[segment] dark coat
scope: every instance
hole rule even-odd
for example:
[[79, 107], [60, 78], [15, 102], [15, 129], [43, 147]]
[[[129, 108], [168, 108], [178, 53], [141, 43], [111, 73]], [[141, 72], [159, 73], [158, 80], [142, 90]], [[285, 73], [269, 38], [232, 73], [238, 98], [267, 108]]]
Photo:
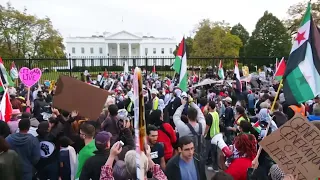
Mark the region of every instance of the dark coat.
[[[168, 179], [169, 180], [182, 180], [181, 178], [180, 169], [179, 165], [180, 155], [177, 155], [170, 159], [166, 166], [165, 173]], [[205, 164], [201, 163], [199, 160], [194, 157], [194, 163], [196, 167], [198, 178], [198, 180], [205, 180], [207, 179], [205, 171]]]
[[100, 178], [101, 168], [106, 162], [109, 156], [110, 152], [109, 150], [104, 150], [106, 151], [95, 151], [94, 153], [95, 155], [89, 158], [85, 163], [82, 169], [81, 175], [80, 176], [80, 180], [99, 180]]

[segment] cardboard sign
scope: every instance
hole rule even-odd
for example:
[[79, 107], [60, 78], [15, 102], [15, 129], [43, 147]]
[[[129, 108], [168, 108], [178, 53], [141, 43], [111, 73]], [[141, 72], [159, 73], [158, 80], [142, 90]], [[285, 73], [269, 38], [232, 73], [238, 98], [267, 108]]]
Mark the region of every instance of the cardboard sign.
[[60, 76], [57, 82], [57, 86], [53, 100], [53, 107], [65, 110], [66, 111], [71, 112], [74, 110], [78, 111], [80, 116], [83, 116], [92, 120], [97, 120], [102, 111], [107, 99], [108, 95], [109, 95], [108, 91], [98, 88], [71, 77], [65, 76]]
[[37, 83], [40, 79], [42, 74], [42, 72], [39, 68], [35, 68], [31, 70], [30, 69], [26, 67], [22, 67], [19, 71], [19, 77], [22, 83], [28, 87], [30, 87]]
[[266, 137], [259, 143], [263, 148], [278, 165], [286, 174], [298, 175], [298, 180], [306, 180], [315, 179], [320, 177], [320, 131], [317, 127], [312, 124], [304, 117], [300, 115], [293, 116], [293, 118], [271, 134]]

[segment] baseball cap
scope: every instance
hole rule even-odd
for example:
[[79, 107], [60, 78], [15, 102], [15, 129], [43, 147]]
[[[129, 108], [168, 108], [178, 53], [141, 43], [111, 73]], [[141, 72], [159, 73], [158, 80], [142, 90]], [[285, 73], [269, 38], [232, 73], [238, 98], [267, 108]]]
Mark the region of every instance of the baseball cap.
[[102, 145], [107, 144], [108, 141], [110, 141], [110, 139], [112, 136], [112, 134], [110, 132], [102, 131], [98, 133], [95, 138], [95, 142], [96, 144], [100, 144]]

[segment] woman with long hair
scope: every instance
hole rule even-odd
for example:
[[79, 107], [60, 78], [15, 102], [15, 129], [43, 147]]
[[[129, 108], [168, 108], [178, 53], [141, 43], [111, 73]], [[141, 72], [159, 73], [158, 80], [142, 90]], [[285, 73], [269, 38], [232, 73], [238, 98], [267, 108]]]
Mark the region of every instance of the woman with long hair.
[[245, 120], [249, 122], [250, 120], [247, 116], [245, 112], [245, 109], [241, 106], [236, 106], [236, 112], [235, 123], [238, 127], [239, 126], [241, 121]]
[[173, 148], [176, 143], [177, 139], [176, 134], [174, 130], [170, 124], [163, 121], [163, 114], [161, 110], [153, 110], [149, 117], [150, 123], [158, 127], [158, 142], [162, 142], [164, 145], [164, 155], [165, 161], [167, 161], [172, 157], [174, 152], [173, 149]]
[[234, 143], [234, 147], [236, 150], [238, 154], [238, 158], [234, 159], [231, 163], [228, 168], [225, 172], [231, 175], [234, 179], [235, 180], [247, 180], [247, 169], [251, 167], [252, 165], [252, 161], [255, 157], [257, 153], [257, 142], [255, 136], [251, 134], [247, 134], [243, 133], [235, 137]]
[[14, 150], [10, 150], [9, 148], [9, 144], [5, 141], [4, 137], [0, 136], [0, 179], [11, 180], [18, 180], [22, 179], [22, 163], [21, 165], [20, 159], [18, 155]]

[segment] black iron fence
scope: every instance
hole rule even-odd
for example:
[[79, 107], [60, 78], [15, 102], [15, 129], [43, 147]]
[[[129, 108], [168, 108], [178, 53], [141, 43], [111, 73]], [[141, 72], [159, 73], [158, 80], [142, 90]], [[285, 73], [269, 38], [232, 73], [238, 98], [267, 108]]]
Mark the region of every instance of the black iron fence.
[[[106, 70], [109, 72], [123, 72], [126, 64], [130, 70], [135, 67], [140, 67], [148, 72], [152, 71], [154, 65], [158, 75], [173, 75], [174, 72], [171, 67], [175, 59], [174, 57], [155, 57], [149, 56], [145, 57], [141, 56], [137, 57], [111, 57], [107, 56], [91, 57], [86, 56], [86, 57], [55, 58], [23, 58], [25, 59], [17, 58], [3, 58], [4, 63], [8, 71], [13, 60], [18, 69], [22, 67], [37, 68], [42, 69], [43, 73], [41, 80], [56, 80], [60, 74], [79, 77], [81, 73], [87, 70], [94, 75], [102, 72]], [[260, 67], [264, 65], [269, 66], [276, 63], [276, 57], [196, 57], [187, 59], [188, 69], [193, 70], [200, 71], [200, 73], [206, 73], [208, 67], [215, 67], [219, 66], [219, 61], [222, 60], [224, 69], [233, 69], [235, 60], [237, 59], [240, 66], [244, 65], [248, 66], [250, 70], [255, 71], [255, 66]]]

